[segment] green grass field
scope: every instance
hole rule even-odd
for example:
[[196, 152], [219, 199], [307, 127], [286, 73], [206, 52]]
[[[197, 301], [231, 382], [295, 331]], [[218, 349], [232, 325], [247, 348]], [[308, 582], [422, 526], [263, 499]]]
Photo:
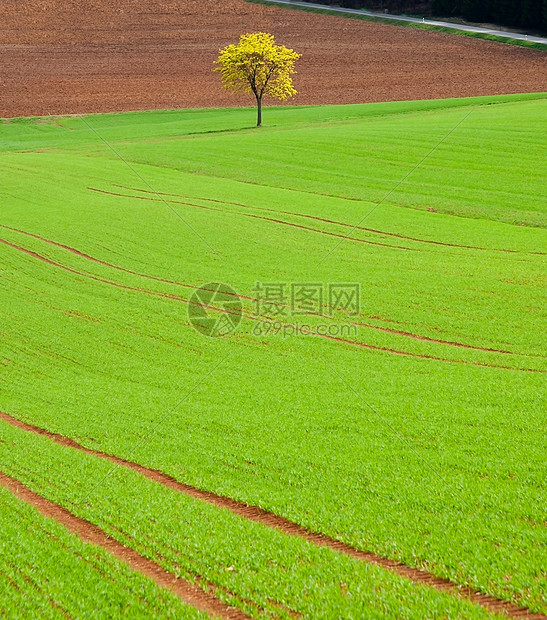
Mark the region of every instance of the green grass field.
[[156, 617], [185, 618], [205, 618], [206, 616], [182, 606], [177, 598], [156, 587], [137, 573], [129, 570], [123, 563], [113, 560], [108, 553], [98, 550], [92, 545], [82, 543], [78, 537], [69, 535], [63, 527], [38, 515], [33, 509], [15, 498], [6, 490], [0, 488], [0, 590], [1, 594], [0, 613], [1, 617], [18, 618], [100, 617], [117, 617], [124, 616], [136, 618]]
[[[547, 562], [545, 432], [547, 197], [546, 168], [547, 94], [344, 106], [265, 108], [265, 127], [255, 129], [253, 109], [192, 110], [0, 121], [0, 411], [99, 450], [158, 469], [188, 484], [267, 509], [315, 531], [539, 612], [547, 613], [545, 567]], [[165, 488], [138, 475], [0, 421], [0, 470], [92, 523], [173, 573], [196, 582], [252, 617], [361, 618], [478, 618], [490, 615], [477, 605], [245, 519]], [[33, 542], [41, 548], [33, 558], [40, 591], [27, 587], [28, 608], [56, 618], [59, 611], [42, 591], [77, 618], [93, 611], [91, 591], [101, 589], [97, 605], [131, 617], [196, 617], [200, 615], [147, 580], [79, 541], [2, 491], [0, 521], [11, 528], [1, 535], [0, 587], [8, 592], [0, 612], [15, 613], [21, 596], [9, 567], [28, 564]], [[329, 311], [326, 300], [314, 315], [297, 315], [286, 298], [281, 307], [256, 317], [256, 283], [311, 284], [359, 283], [360, 312]], [[234, 334], [208, 339], [193, 328], [187, 315], [193, 289], [211, 282], [225, 282], [242, 297], [243, 319]], [[56, 558], [71, 570], [67, 583], [51, 561]], [[306, 324], [315, 335], [294, 335], [294, 324]], [[71, 598], [75, 582], [82, 584], [82, 600]]]

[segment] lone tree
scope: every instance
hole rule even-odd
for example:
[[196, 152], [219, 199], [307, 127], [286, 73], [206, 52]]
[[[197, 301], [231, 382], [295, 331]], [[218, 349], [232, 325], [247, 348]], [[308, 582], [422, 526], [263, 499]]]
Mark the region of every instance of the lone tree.
[[262, 125], [262, 99], [265, 94], [283, 100], [297, 93], [292, 84], [291, 75], [295, 73], [294, 64], [301, 55], [293, 50], [281, 45], [276, 45], [272, 34], [261, 32], [241, 35], [238, 45], [231, 44], [220, 50], [220, 54], [216, 64], [220, 65], [214, 70], [221, 73], [223, 83], [226, 88], [241, 92], [254, 93], [257, 104], [257, 127]]

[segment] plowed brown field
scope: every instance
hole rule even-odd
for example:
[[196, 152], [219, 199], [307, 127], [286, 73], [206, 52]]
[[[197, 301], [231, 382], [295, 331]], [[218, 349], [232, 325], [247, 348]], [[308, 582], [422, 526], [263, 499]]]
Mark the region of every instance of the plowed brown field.
[[219, 48], [236, 40], [242, 32], [262, 30], [272, 32], [281, 43], [294, 48], [303, 54], [295, 84], [299, 93], [291, 102], [298, 104], [354, 103], [376, 101], [422, 99], [542, 91], [547, 90], [547, 53], [465, 37], [251, 4], [241, 0], [32, 0], [0, 0], [0, 117], [163, 108], [252, 105], [252, 99], [224, 91], [212, 69]]

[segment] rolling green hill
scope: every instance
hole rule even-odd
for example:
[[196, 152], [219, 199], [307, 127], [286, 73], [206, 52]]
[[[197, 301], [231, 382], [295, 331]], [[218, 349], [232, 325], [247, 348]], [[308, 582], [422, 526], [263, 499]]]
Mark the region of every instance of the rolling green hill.
[[[0, 121], [0, 411], [103, 451], [162, 471], [187, 484], [262, 507], [319, 533], [547, 614], [542, 573], [546, 563], [545, 494], [545, 302], [547, 187], [545, 181], [546, 95], [343, 106], [268, 108], [263, 129], [253, 129], [254, 111], [245, 109], [176, 111]], [[98, 460], [0, 422], [0, 470], [94, 523], [171, 571], [219, 588], [219, 596], [254, 617], [417, 617], [484, 617], [480, 607], [256, 524], [162, 488], [132, 472], [114, 471]], [[195, 288], [219, 281], [240, 294], [243, 311], [238, 329], [222, 338], [206, 337], [188, 319]], [[331, 290], [358, 285], [358, 309], [328, 303]], [[323, 294], [311, 313], [302, 310], [293, 294], [306, 286]], [[214, 298], [206, 312], [213, 317], [227, 317]], [[6, 549], [17, 563], [20, 548]], [[154, 604], [166, 603], [151, 589]]]

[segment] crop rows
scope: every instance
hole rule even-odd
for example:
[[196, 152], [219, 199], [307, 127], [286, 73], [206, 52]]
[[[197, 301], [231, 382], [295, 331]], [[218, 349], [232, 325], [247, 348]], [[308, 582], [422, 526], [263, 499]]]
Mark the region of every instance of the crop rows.
[[[544, 305], [545, 235], [540, 161], [545, 99], [472, 101], [473, 111], [462, 125], [384, 202], [389, 191], [469, 110], [454, 102], [271, 111], [272, 118], [287, 120], [261, 132], [225, 131], [228, 117], [237, 125], [245, 110], [207, 112], [218, 133], [204, 133], [203, 115], [161, 113], [93, 117], [89, 120], [132, 166], [128, 167], [75, 119], [60, 119], [55, 126], [28, 121], [10, 124], [0, 164], [7, 174], [0, 190], [4, 206], [0, 221], [0, 367], [0, 472], [48, 502], [99, 529], [105, 537], [224, 605], [219, 613], [264, 617], [486, 617], [496, 611], [544, 613], [545, 503], [544, 423], [545, 344], [537, 330]], [[2, 575], [9, 593], [5, 613], [15, 609], [19, 590], [35, 592], [28, 603], [55, 616], [58, 604], [70, 615], [79, 615], [92, 598], [72, 596], [77, 578], [107, 581], [97, 607], [130, 616], [184, 617], [199, 613], [128, 567], [97, 574], [70, 551], [81, 546], [116, 567], [121, 561], [61, 530], [69, 543], [37, 558], [36, 587], [7, 567], [25, 565], [31, 538], [21, 521], [11, 523], [22, 543], [6, 551]], [[284, 302], [279, 316], [257, 313], [256, 282], [358, 282], [361, 288], [360, 315], [329, 314], [324, 306], [302, 320]], [[191, 327], [188, 316], [194, 287], [221, 280], [240, 294], [244, 315], [238, 331], [225, 338], [205, 338]], [[259, 323], [276, 321], [286, 328], [299, 319], [316, 326], [359, 328], [356, 336], [256, 334]], [[42, 528], [58, 528], [3, 491], [2, 520], [17, 511]], [[45, 587], [55, 557], [75, 564], [69, 580]], [[510, 118], [516, 163], [503, 163]], [[528, 169], [527, 188], [518, 185], [519, 165]], [[142, 583], [147, 594], [134, 598], [130, 593]], [[454, 188], [468, 183], [471, 191], [457, 195]], [[473, 592], [483, 593], [472, 602], [464, 600]]]

